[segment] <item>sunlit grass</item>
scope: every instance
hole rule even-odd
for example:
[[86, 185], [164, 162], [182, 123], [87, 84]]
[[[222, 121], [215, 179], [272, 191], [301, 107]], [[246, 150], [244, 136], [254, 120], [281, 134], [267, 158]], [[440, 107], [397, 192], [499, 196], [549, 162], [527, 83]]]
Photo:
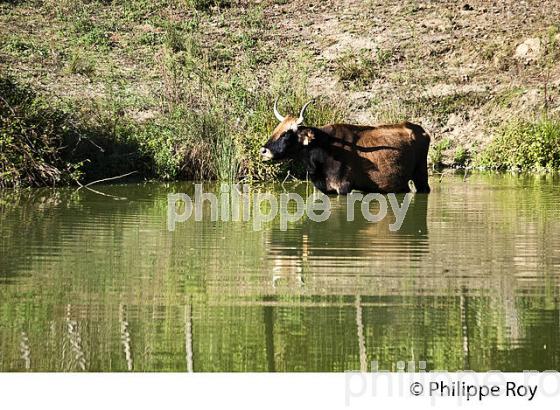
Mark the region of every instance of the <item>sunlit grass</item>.
[[533, 121], [513, 121], [499, 129], [496, 137], [476, 159], [477, 165], [493, 168], [505, 168], [527, 170], [560, 170], [560, 119], [542, 117]]

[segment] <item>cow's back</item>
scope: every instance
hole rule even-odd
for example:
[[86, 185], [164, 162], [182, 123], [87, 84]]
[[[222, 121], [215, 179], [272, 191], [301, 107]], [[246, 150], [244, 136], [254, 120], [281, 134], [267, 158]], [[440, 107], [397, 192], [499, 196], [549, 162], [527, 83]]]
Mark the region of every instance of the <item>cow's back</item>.
[[430, 137], [421, 126], [407, 122], [399, 124], [374, 126], [365, 126], [342, 124], [334, 124], [323, 127], [323, 131], [331, 135], [331, 144], [334, 154], [350, 167], [350, 177], [359, 189], [387, 192], [403, 192], [408, 191], [408, 181], [413, 179], [413, 175], [418, 166], [426, 166], [426, 160], [430, 141]]

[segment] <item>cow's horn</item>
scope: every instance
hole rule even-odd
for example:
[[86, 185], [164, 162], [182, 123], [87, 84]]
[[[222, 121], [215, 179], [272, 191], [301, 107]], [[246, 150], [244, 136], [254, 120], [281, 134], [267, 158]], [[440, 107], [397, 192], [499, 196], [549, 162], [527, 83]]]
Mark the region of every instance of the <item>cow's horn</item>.
[[303, 123], [304, 119], [304, 114], [309, 104], [311, 104], [313, 101], [313, 99], [312, 99], [306, 103], [301, 110], [299, 117], [297, 121], [298, 126], [299, 125]]
[[285, 117], [282, 116], [279, 112], [277, 108], [277, 104], [279, 97], [277, 97], [274, 104], [274, 113], [277, 120], [281, 122], [284, 121]]

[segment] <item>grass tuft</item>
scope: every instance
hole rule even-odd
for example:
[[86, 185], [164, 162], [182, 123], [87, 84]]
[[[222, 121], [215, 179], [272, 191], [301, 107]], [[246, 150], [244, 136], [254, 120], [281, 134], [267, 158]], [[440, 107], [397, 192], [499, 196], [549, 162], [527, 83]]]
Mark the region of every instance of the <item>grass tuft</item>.
[[385, 50], [378, 50], [375, 52], [365, 49], [363, 49], [357, 52], [352, 50], [341, 55], [336, 61], [335, 71], [339, 79], [345, 83], [351, 83], [362, 86], [370, 83], [376, 79], [381, 77], [382, 66], [390, 61], [392, 57], [392, 52]]

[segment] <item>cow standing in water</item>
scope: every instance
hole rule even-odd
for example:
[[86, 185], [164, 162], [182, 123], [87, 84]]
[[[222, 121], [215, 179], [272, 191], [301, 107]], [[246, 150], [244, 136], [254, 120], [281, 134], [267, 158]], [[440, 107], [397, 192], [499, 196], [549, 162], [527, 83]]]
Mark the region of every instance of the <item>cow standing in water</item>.
[[283, 117], [277, 110], [277, 98], [274, 105], [274, 114], [280, 123], [275, 129], [271, 137], [261, 149], [261, 154], [265, 160], [275, 160], [296, 159], [303, 163], [313, 184], [324, 193], [348, 194], [353, 190], [382, 193], [393, 193], [410, 192], [409, 181], [413, 181], [417, 192], [426, 193], [430, 192], [428, 181], [427, 160], [430, 138], [421, 126], [407, 122], [393, 125], [367, 126], [343, 124], [330, 124], [319, 128], [303, 126], [305, 111], [311, 101], [304, 105], [298, 118], [290, 116]]

